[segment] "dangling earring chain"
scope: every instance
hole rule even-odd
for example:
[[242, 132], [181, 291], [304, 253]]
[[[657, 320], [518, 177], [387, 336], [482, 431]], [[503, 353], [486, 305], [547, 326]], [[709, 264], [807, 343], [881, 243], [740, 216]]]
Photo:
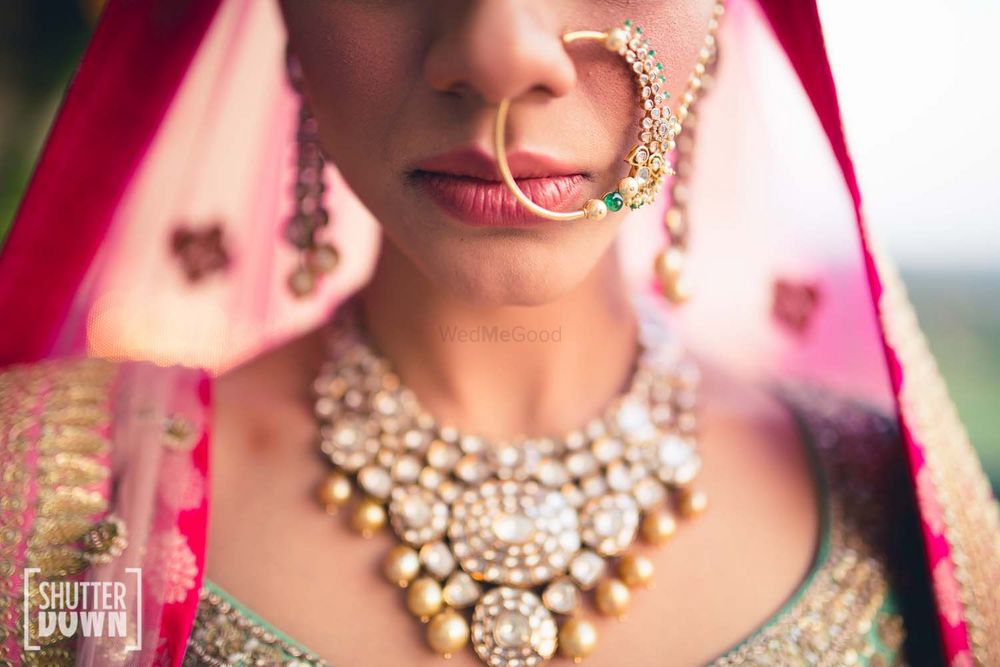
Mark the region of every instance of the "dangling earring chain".
[[329, 216], [324, 203], [325, 184], [324, 179], [325, 160], [318, 142], [318, 123], [303, 99], [299, 114], [299, 123], [297, 133], [297, 146], [298, 150], [294, 191], [295, 201], [295, 210], [285, 229], [285, 237], [299, 252], [299, 262], [288, 278], [289, 288], [296, 297], [306, 297], [315, 291], [319, 277], [333, 270], [338, 263], [339, 255], [333, 245], [327, 242], [320, 242], [318, 238], [319, 231], [329, 223]]
[[324, 204], [325, 184], [325, 161], [319, 142], [318, 123], [307, 104], [303, 88], [303, 76], [301, 66], [296, 56], [289, 51], [287, 55], [287, 73], [290, 84], [300, 98], [300, 106], [296, 138], [296, 178], [294, 187], [295, 209], [285, 228], [285, 237], [298, 251], [298, 262], [288, 278], [289, 290], [298, 298], [306, 297], [315, 291], [319, 277], [332, 271], [339, 262], [339, 255], [335, 247], [329, 242], [321, 242], [318, 238], [319, 231], [329, 223], [329, 215]]
[[683, 273], [689, 233], [689, 227], [687, 218], [688, 182], [692, 169], [692, 158], [697, 128], [695, 109], [700, 93], [708, 89], [713, 79], [718, 60], [718, 48], [716, 36], [719, 25], [719, 20], [724, 12], [724, 0], [717, 0], [709, 24], [709, 30], [695, 66], [676, 112], [682, 130], [676, 138], [676, 171], [670, 186], [670, 205], [665, 214], [663, 222], [669, 245], [656, 257], [655, 272], [665, 295], [670, 301], [677, 304], [685, 302], [690, 296], [689, 284]]

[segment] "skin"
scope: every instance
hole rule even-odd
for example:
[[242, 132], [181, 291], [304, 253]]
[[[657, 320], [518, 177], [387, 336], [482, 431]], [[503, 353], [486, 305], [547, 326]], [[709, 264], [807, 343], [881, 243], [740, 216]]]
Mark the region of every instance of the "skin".
[[[493, 438], [564, 432], [589, 420], [622, 390], [635, 357], [635, 322], [613, 249], [621, 214], [596, 223], [546, 224], [523, 228], [471, 228], [443, 213], [407, 179], [414, 162], [447, 149], [476, 142], [488, 149], [493, 105], [502, 97], [518, 97], [510, 118], [510, 143], [571, 161], [589, 179], [588, 191], [607, 192], [622, 174], [620, 160], [634, 139], [636, 116], [623, 66], [600, 49], [564, 50], [558, 36], [567, 28], [602, 28], [629, 16], [646, 28], [668, 72], [688, 72], [694, 64], [712, 6], [707, 1], [530, 0], [289, 0], [282, 5], [292, 49], [304, 69], [305, 94], [319, 121], [324, 150], [383, 226], [384, 244], [373, 275], [361, 294], [364, 316], [376, 344], [438, 420]], [[426, 648], [420, 625], [403, 609], [403, 596], [380, 578], [377, 565], [393, 541], [388, 533], [365, 541], [319, 510], [310, 493], [328, 469], [317, 456], [309, 387], [324, 353], [314, 331], [229, 372], [217, 382], [208, 576], [277, 626], [336, 665], [441, 665]], [[815, 485], [799, 435], [785, 410], [770, 396], [706, 367], [702, 401], [703, 487], [711, 497], [711, 509], [697, 521], [685, 522], [667, 549], [641, 548], [657, 566], [657, 590], [636, 592], [627, 623], [599, 619], [600, 645], [588, 665], [700, 664], [749, 635], [790, 596], [812, 562], [818, 528]], [[442, 328], [479, 326], [561, 331], [560, 343], [456, 343], [441, 335]], [[450, 665], [480, 665], [471, 651], [460, 651]]]

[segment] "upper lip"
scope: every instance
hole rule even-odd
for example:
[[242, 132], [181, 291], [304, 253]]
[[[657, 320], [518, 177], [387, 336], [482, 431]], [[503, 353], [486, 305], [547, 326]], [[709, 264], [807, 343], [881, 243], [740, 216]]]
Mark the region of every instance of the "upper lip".
[[[414, 171], [421, 171], [498, 182], [502, 180], [494, 157], [490, 153], [479, 147], [464, 147], [435, 155], [419, 161], [414, 167]], [[515, 179], [541, 178], [579, 175], [585, 172], [556, 158], [539, 153], [523, 150], [507, 151], [507, 159], [511, 172]]]

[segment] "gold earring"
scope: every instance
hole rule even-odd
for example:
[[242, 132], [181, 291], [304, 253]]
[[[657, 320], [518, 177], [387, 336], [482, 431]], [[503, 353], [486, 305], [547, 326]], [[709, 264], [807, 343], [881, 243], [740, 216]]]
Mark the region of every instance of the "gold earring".
[[687, 212], [688, 194], [688, 181], [692, 168], [692, 158], [695, 140], [696, 126], [695, 106], [700, 94], [707, 88], [712, 80], [718, 62], [718, 48], [716, 35], [724, 8], [724, 0], [717, 0], [707, 34], [697, 62], [688, 82], [676, 114], [682, 125], [683, 133], [676, 138], [676, 156], [677, 171], [670, 188], [670, 205], [665, 214], [663, 222], [669, 245], [656, 256], [654, 271], [663, 292], [667, 299], [675, 304], [682, 304], [690, 298], [690, 285], [684, 273], [689, 235], [689, 224]]
[[288, 286], [294, 297], [303, 298], [314, 293], [319, 279], [334, 269], [339, 262], [339, 253], [331, 243], [320, 240], [319, 233], [329, 222], [329, 215], [324, 204], [326, 162], [319, 144], [317, 122], [306, 102], [302, 89], [302, 73], [297, 58], [289, 52], [287, 60], [289, 81], [301, 98], [296, 139], [297, 152], [296, 179], [294, 187], [295, 209], [285, 228], [285, 238], [298, 250], [298, 261], [288, 278]]
[[605, 194], [601, 199], [589, 199], [579, 211], [557, 212], [538, 205], [525, 195], [512, 176], [507, 160], [505, 147], [506, 121], [512, 99], [506, 98], [499, 103], [494, 128], [495, 151], [498, 168], [505, 184], [521, 204], [540, 217], [558, 221], [569, 221], [583, 218], [598, 220], [627, 206], [634, 209], [653, 202], [662, 187], [666, 177], [674, 173], [666, 154], [674, 148], [674, 138], [680, 130], [680, 122], [665, 103], [670, 96], [666, 90], [662, 64], [655, 60], [655, 52], [642, 34], [642, 28], [633, 25], [632, 20], [625, 20], [622, 26], [604, 31], [575, 31], [564, 34], [561, 39], [565, 45], [580, 40], [593, 40], [603, 43], [606, 48], [622, 57], [634, 74], [642, 116], [639, 142], [628, 153], [624, 159], [630, 166], [629, 173], [620, 180], [616, 190]]

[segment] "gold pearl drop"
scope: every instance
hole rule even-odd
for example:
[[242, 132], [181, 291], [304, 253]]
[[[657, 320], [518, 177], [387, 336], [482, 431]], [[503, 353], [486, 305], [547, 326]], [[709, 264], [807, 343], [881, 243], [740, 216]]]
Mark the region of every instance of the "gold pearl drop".
[[641, 526], [642, 535], [647, 542], [660, 545], [665, 543], [671, 539], [675, 533], [677, 526], [676, 521], [672, 514], [664, 509], [645, 514]]
[[682, 303], [690, 298], [690, 286], [683, 273], [684, 259], [683, 251], [675, 247], [670, 247], [658, 254], [655, 263], [655, 272], [664, 293], [669, 300], [674, 303]]
[[386, 522], [386, 513], [384, 508], [380, 502], [372, 498], [365, 498], [355, 507], [351, 517], [351, 526], [364, 537], [369, 537], [384, 526]]
[[628, 587], [623, 581], [617, 578], [608, 578], [601, 581], [596, 590], [595, 597], [596, 606], [602, 614], [623, 618], [630, 602], [631, 594]]
[[665, 294], [670, 301], [675, 304], [680, 304], [689, 300], [691, 296], [691, 288], [689, 280], [682, 274], [676, 276], [663, 286]]
[[608, 50], [617, 52], [621, 47], [626, 45], [628, 41], [628, 34], [623, 28], [616, 28], [609, 31], [605, 40], [605, 45]]
[[309, 268], [316, 274], [325, 274], [335, 269], [339, 262], [339, 254], [334, 245], [328, 244], [322, 244], [306, 252], [306, 261]]
[[622, 196], [626, 203], [629, 203], [634, 196], [638, 193], [639, 187], [638, 181], [634, 177], [626, 176], [619, 181], [617, 189]]
[[321, 483], [317, 491], [317, 497], [319, 502], [328, 513], [334, 513], [338, 508], [346, 503], [350, 498], [352, 494], [352, 486], [348, 477], [341, 472], [337, 471], [329, 474]]
[[656, 265], [657, 274], [660, 278], [661, 282], [665, 282], [669, 279], [673, 279], [680, 275], [684, 265], [684, 255], [682, 251], [675, 247], [670, 247], [660, 253], [657, 258]]
[[581, 617], [574, 617], [566, 621], [559, 630], [558, 645], [561, 653], [566, 657], [578, 663], [585, 658], [590, 656], [596, 648], [598, 637], [597, 631], [593, 623]]
[[464, 647], [468, 640], [469, 634], [469, 626], [465, 619], [452, 609], [446, 609], [433, 617], [427, 625], [427, 640], [433, 650], [447, 658], [451, 656], [454, 652]]
[[584, 210], [586, 219], [595, 220], [603, 219], [608, 213], [607, 205], [602, 200], [596, 199], [590, 199], [585, 203]]
[[678, 249], [672, 246], [662, 251], [656, 257], [656, 262], [653, 267], [657, 278], [664, 290], [668, 289], [671, 284], [681, 275], [681, 271], [684, 267], [684, 254]]
[[650, 560], [643, 556], [636, 554], [627, 554], [621, 558], [619, 566], [619, 574], [623, 582], [631, 587], [649, 587], [652, 583], [655, 568]]
[[680, 500], [680, 508], [681, 512], [685, 517], [690, 518], [698, 516], [704, 512], [707, 507], [708, 501], [707, 495], [703, 491], [691, 489], [687, 489], [682, 494]]
[[413, 582], [410, 586], [407, 595], [407, 606], [411, 612], [425, 622], [442, 608], [443, 602], [442, 588], [437, 581], [429, 577], [421, 577]]
[[294, 296], [302, 298], [309, 295], [316, 289], [316, 281], [315, 276], [311, 270], [305, 266], [301, 266], [293, 271], [288, 280], [289, 286]]
[[419, 574], [420, 568], [419, 554], [412, 548], [404, 544], [399, 544], [392, 548], [388, 553], [383, 563], [383, 574], [390, 582], [404, 588]]

